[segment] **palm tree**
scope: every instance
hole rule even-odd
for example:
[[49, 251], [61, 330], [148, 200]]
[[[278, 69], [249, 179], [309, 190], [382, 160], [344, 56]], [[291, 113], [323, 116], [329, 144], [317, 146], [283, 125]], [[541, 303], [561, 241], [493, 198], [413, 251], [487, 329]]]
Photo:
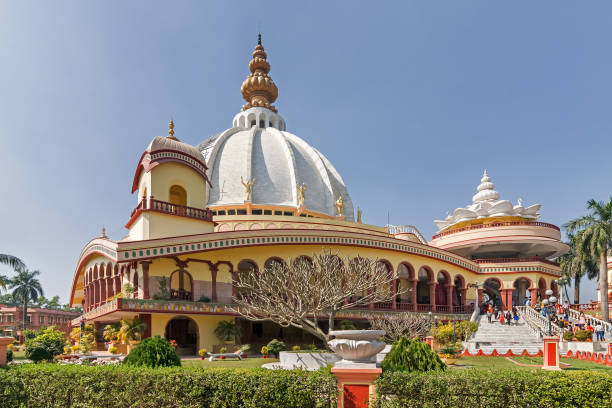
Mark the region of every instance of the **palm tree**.
[[[9, 266], [16, 271], [26, 269], [25, 263], [18, 258], [12, 255], [4, 254], [0, 254], [0, 264], [4, 264]], [[0, 275], [0, 288], [6, 289], [6, 283], [8, 279], [4, 275]]]
[[141, 339], [144, 331], [146, 327], [146, 324], [136, 317], [137, 318], [131, 319], [125, 319], [120, 322], [121, 326], [118, 333], [118, 336], [124, 343], [130, 341], [137, 341]]
[[569, 282], [572, 278], [574, 281], [574, 303], [579, 305], [580, 289], [580, 283], [582, 278], [586, 275], [588, 279], [594, 279], [598, 276], [599, 268], [598, 264], [593, 259], [591, 256], [584, 257], [578, 245], [577, 238], [574, 234], [568, 233], [569, 242], [567, 242], [570, 248], [568, 252], [558, 258], [558, 260], [561, 266], [563, 281]]
[[607, 255], [612, 249], [612, 196], [608, 202], [596, 201], [592, 199], [587, 202], [587, 208], [590, 212], [589, 214], [577, 219], [571, 221], [563, 226], [567, 229], [569, 233], [576, 233], [577, 247], [580, 254], [586, 258], [590, 258], [594, 261], [598, 259], [599, 267], [600, 303], [602, 319], [609, 323], [608, 287]]
[[37, 271], [19, 270], [17, 276], [7, 281], [10, 289], [13, 289], [12, 294], [14, 298], [22, 301], [23, 309], [23, 331], [25, 332], [27, 325], [26, 319], [27, 315], [27, 307], [30, 300], [34, 302], [37, 301], [38, 297], [43, 294], [43, 290], [39, 281], [36, 277], [41, 274]]

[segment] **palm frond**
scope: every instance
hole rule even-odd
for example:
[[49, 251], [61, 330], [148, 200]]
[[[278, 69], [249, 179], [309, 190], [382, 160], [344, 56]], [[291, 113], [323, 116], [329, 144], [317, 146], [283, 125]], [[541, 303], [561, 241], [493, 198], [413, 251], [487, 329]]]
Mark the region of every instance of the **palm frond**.
[[4, 264], [9, 266], [13, 269], [16, 270], [22, 270], [26, 269], [26, 267], [23, 261], [19, 259], [19, 258], [12, 255], [4, 254], [0, 254], [0, 264]]

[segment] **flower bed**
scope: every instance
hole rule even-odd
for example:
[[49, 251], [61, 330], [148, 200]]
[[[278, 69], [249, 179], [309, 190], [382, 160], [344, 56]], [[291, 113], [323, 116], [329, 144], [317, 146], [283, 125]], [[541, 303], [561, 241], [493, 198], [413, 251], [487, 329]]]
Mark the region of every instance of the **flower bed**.
[[125, 407], [132, 406], [141, 408], [156, 407], [183, 407], [187, 408], [204, 407], [216, 408], [227, 407], [281, 407], [332, 407], [336, 399], [336, 380], [328, 374], [316, 372], [294, 371], [273, 371], [258, 369], [231, 369], [133, 368], [122, 366], [88, 367], [72, 365], [44, 364], [23, 364], [0, 371], [0, 405], [8, 407]]

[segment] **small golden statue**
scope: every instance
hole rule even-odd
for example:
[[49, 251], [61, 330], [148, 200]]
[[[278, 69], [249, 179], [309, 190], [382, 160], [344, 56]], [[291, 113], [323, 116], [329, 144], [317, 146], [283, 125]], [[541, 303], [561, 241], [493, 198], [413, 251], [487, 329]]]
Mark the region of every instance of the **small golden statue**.
[[358, 207], [357, 214], [357, 223], [362, 223], [362, 210], [359, 208]]
[[300, 184], [296, 184], [297, 194], [297, 201], [298, 207], [303, 207], [304, 205], [305, 197], [305, 193], [307, 189], [307, 187], [305, 183]]
[[251, 196], [252, 188], [256, 179], [254, 178], [251, 179], [246, 182], [243, 179], [241, 175], [241, 182], [245, 189], [245, 201], [251, 201]]
[[339, 216], [343, 216], [343, 211], [344, 205], [343, 200], [341, 195], [335, 203], [337, 214]]

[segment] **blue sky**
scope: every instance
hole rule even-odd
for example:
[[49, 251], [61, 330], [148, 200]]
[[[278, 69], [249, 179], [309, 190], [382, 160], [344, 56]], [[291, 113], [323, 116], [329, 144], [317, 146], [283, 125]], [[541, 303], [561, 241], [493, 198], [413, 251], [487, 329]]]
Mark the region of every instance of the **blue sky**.
[[[137, 201], [130, 193], [133, 173], [141, 153], [154, 136], [166, 134], [169, 116], [175, 117], [177, 138], [193, 145], [226, 128], [243, 103], [239, 91], [259, 29], [261, 33], [279, 92], [276, 105], [290, 130], [324, 153], [343, 176], [355, 205], [364, 209], [364, 221], [384, 226], [389, 212], [391, 224], [415, 224], [427, 237], [436, 232], [433, 220], [469, 203], [485, 167], [503, 198], [543, 204], [541, 220], [559, 224], [584, 213], [588, 198], [610, 198], [612, 104], [611, 3], [557, 1], [519, 2], [469, 1], [327, 2], [79, 1], [3, 1], [0, 5], [0, 180], [4, 193], [0, 202], [0, 252], [19, 255], [31, 269], [40, 269], [46, 294], [67, 300], [75, 263], [83, 245], [106, 225], [110, 238], [121, 239], [126, 231], [123, 227]], [[582, 302], [594, 297], [593, 282], [583, 290]]]

